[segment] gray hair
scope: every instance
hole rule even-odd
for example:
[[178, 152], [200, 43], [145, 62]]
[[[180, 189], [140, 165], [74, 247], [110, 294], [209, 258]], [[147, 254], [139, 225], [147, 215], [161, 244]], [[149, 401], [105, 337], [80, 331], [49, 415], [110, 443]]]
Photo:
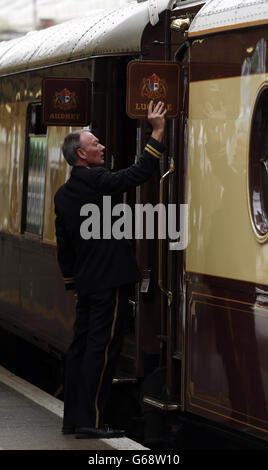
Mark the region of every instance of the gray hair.
[[77, 150], [82, 147], [80, 140], [80, 136], [82, 132], [85, 132], [83, 130], [79, 130], [70, 133], [66, 136], [63, 142], [62, 146], [62, 150], [64, 157], [69, 165], [73, 166], [76, 164], [77, 158]]

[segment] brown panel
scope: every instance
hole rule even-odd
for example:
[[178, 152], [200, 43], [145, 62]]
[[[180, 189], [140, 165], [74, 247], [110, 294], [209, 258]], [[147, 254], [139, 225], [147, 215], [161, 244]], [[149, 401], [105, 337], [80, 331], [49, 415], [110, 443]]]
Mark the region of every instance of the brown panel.
[[171, 11], [167, 10], [159, 14], [159, 22], [153, 27], [149, 22], [144, 30], [141, 41], [141, 52], [143, 60], [158, 60], [169, 59], [170, 40], [171, 32], [169, 25], [170, 15]]
[[5, 234], [1, 234], [0, 241], [0, 257], [1, 261], [0, 278], [0, 320], [15, 326], [20, 330], [39, 339], [60, 351], [65, 351], [72, 338], [72, 328], [75, 310], [75, 302], [72, 294], [65, 291], [61, 275], [56, 261], [56, 248], [44, 245], [38, 240], [32, 240], [22, 237], [18, 237]]
[[255, 29], [229, 33], [219, 34], [204, 38], [192, 40], [191, 49], [190, 76], [192, 81], [196, 81], [207, 80], [262, 73], [267, 70], [267, 57], [263, 46], [268, 37], [268, 32], [267, 28], [261, 27]]
[[13, 243], [10, 243], [10, 238], [3, 234], [0, 234], [0, 257], [1, 261], [0, 266], [0, 319], [9, 319], [11, 323], [15, 323], [16, 316], [19, 309], [20, 295], [20, 275], [19, 271], [20, 265], [20, 244], [17, 237], [13, 237]]
[[188, 348], [187, 389], [186, 408], [195, 413], [268, 440], [268, 395], [267, 391], [268, 375], [268, 288], [239, 281], [215, 278], [188, 273], [188, 309], [187, 313], [188, 327]]

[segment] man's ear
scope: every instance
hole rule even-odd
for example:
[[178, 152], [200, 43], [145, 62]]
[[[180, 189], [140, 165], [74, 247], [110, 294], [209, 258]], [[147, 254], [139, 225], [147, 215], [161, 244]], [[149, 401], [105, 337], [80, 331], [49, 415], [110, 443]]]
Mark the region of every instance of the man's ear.
[[84, 149], [80, 148], [77, 149], [77, 154], [79, 158], [83, 159], [87, 158], [86, 157], [84, 153], [85, 152]]

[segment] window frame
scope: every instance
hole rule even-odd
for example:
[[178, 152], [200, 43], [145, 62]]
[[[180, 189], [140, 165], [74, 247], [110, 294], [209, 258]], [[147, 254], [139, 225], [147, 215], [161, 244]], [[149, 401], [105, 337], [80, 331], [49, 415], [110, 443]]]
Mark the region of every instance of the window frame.
[[[268, 239], [268, 214], [265, 208], [264, 199], [263, 199], [262, 166], [264, 163], [264, 158], [262, 154], [265, 128], [268, 127], [268, 111], [267, 114], [267, 118], [262, 125], [256, 118], [261, 106], [265, 106], [263, 103], [267, 101], [268, 106], [268, 82], [264, 82], [258, 90], [255, 101], [251, 118], [251, 123], [249, 137], [248, 173], [247, 183], [248, 195], [248, 202], [251, 225], [258, 242], [265, 243]], [[268, 163], [268, 147], [267, 149], [267, 154], [265, 157], [266, 163]], [[265, 99], [261, 100], [265, 92]]]
[[25, 142], [24, 149], [24, 157], [23, 180], [22, 199], [21, 222], [21, 234], [29, 236], [35, 238], [42, 239], [43, 235], [44, 221], [44, 204], [43, 207], [42, 222], [41, 233], [31, 232], [27, 230], [27, 209], [28, 193], [29, 171], [30, 149], [30, 137], [46, 137], [46, 152], [45, 171], [44, 194], [45, 196], [46, 181], [47, 161], [48, 139], [48, 129], [46, 125], [46, 134], [36, 134], [30, 133], [31, 123], [30, 121], [33, 107], [37, 105], [40, 106], [40, 113], [42, 117], [42, 106], [40, 101], [36, 101], [28, 104], [26, 114]]

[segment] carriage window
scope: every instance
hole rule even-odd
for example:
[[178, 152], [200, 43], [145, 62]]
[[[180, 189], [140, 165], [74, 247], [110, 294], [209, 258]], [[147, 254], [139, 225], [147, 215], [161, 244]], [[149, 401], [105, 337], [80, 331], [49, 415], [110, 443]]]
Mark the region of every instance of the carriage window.
[[44, 198], [45, 190], [46, 155], [47, 149], [47, 145], [46, 126], [43, 125], [41, 119], [41, 104], [32, 104], [28, 106], [27, 123], [28, 130], [26, 138], [25, 166], [24, 173], [24, 218], [22, 230], [23, 231], [38, 235], [42, 235], [43, 225]]
[[268, 240], [268, 86], [264, 86], [261, 90], [257, 98], [253, 116], [250, 145], [249, 166], [249, 200], [251, 215], [252, 225], [257, 238], [261, 242]]

